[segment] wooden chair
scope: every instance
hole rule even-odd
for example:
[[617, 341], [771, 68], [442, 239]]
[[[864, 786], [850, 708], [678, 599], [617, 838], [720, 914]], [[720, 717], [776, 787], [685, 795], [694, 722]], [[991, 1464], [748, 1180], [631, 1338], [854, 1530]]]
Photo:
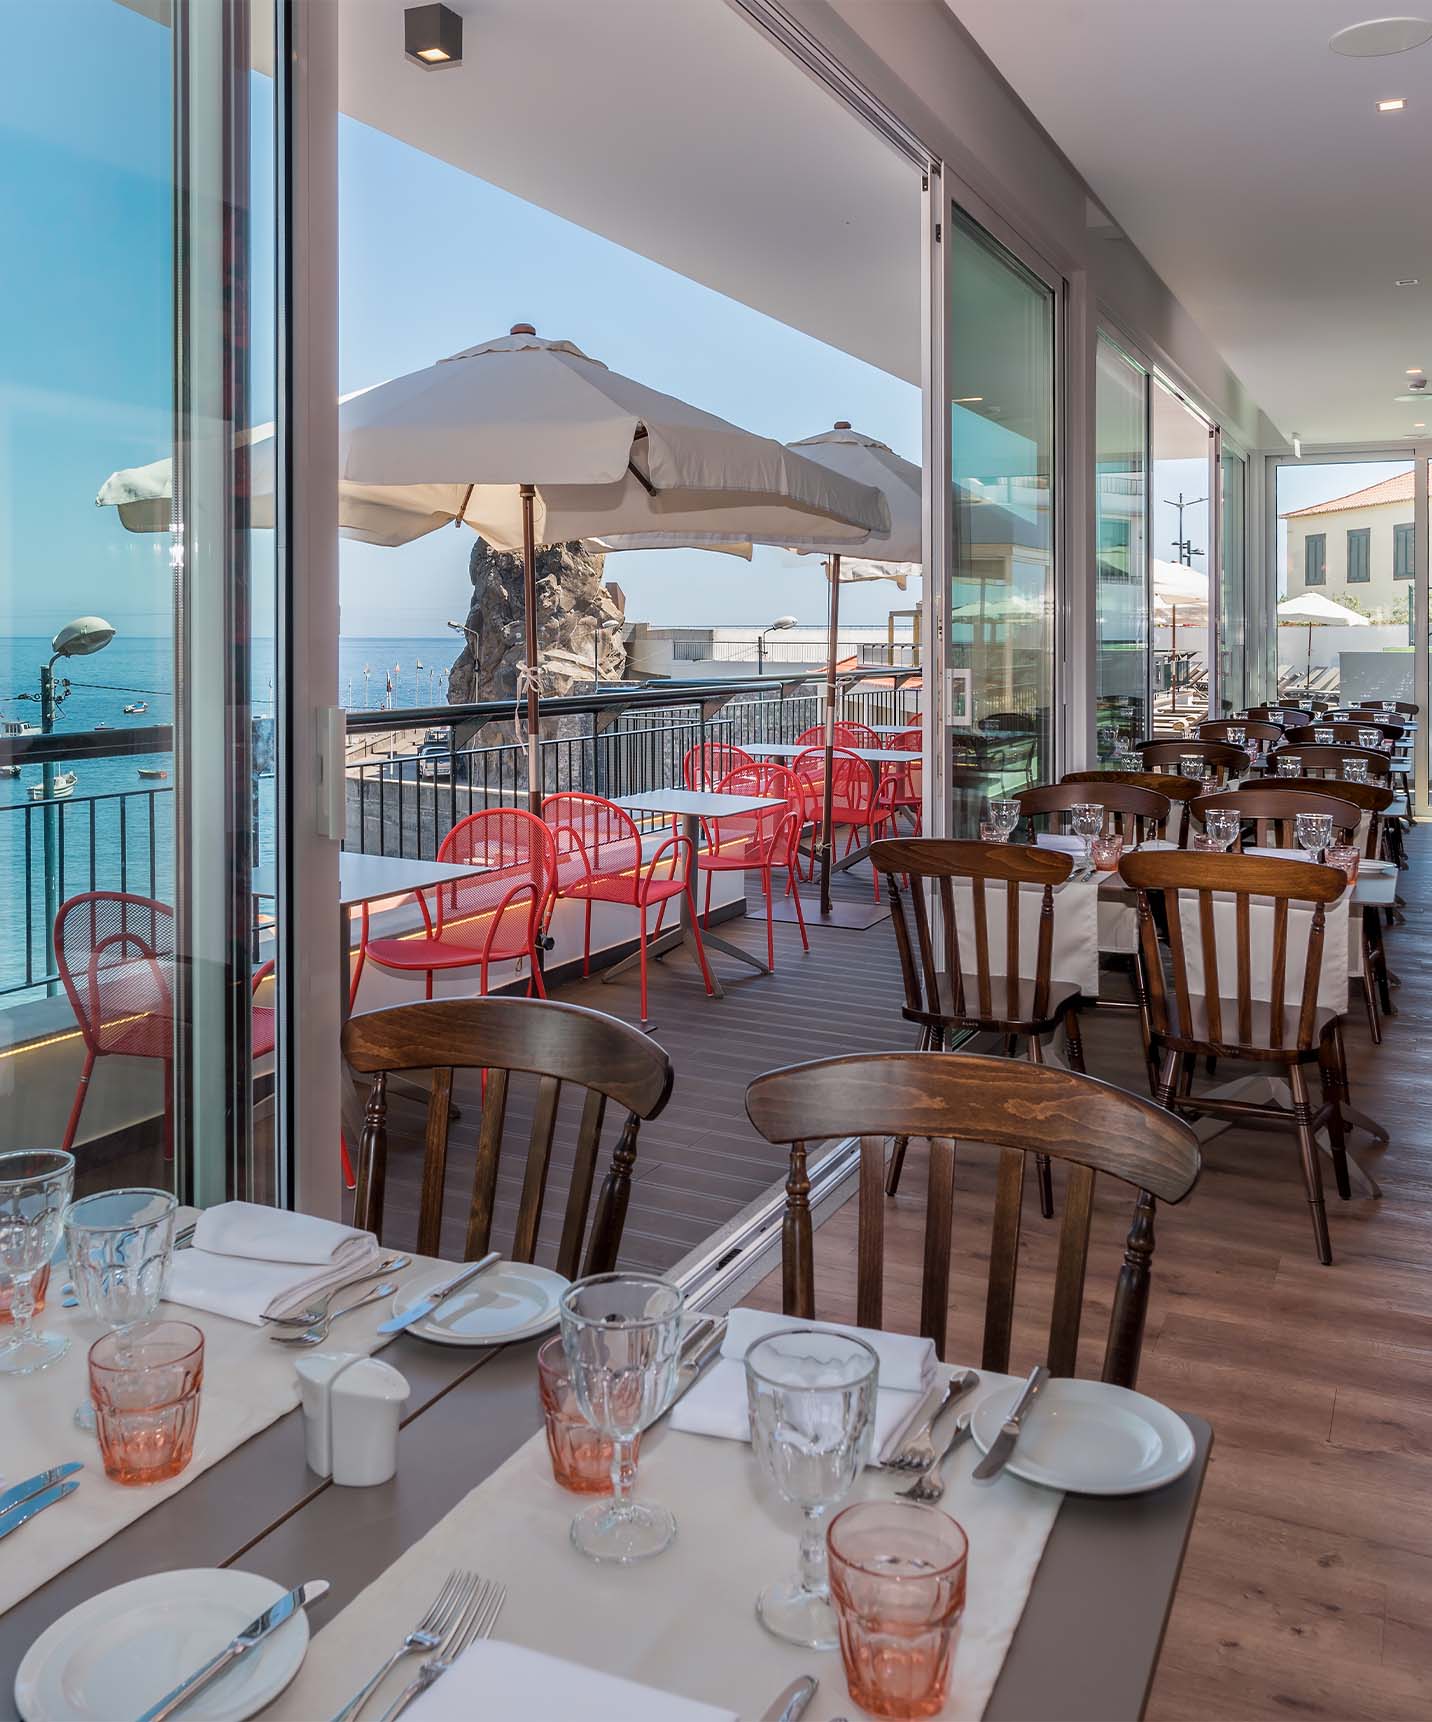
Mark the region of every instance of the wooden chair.
[[1301, 776], [1341, 778], [1342, 761], [1348, 757], [1367, 759], [1369, 778], [1386, 781], [1390, 774], [1390, 758], [1379, 750], [1362, 748], [1351, 744], [1337, 745], [1314, 744], [1292, 746], [1285, 742], [1271, 753], [1267, 769], [1270, 775], [1277, 775], [1276, 762], [1280, 754], [1294, 755], [1302, 759]]
[[1067, 772], [1060, 778], [1061, 784], [1083, 784], [1092, 785], [1123, 784], [1152, 791], [1167, 798], [1173, 805], [1170, 818], [1162, 829], [1150, 835], [1175, 842], [1181, 847], [1186, 843], [1188, 822], [1187, 804], [1206, 791], [1206, 785], [1196, 779], [1162, 772], [1128, 772], [1109, 769], [1091, 769]]
[[[1010, 1056], [1023, 1037], [1030, 1062], [1042, 1063], [1041, 1038], [1064, 1027], [1069, 1063], [1082, 1072], [1083, 1056], [1078, 1017], [1079, 985], [1052, 976], [1053, 886], [1067, 880], [1074, 867], [1070, 856], [1054, 851], [1017, 845], [928, 838], [886, 839], [871, 847], [872, 864], [886, 879], [905, 994], [902, 1016], [922, 1027], [920, 1051], [941, 1049], [948, 1033], [967, 1030], [1000, 1035]], [[1020, 896], [1025, 884], [1042, 886], [1036, 949], [1031, 977], [1022, 976]], [[1004, 894], [1004, 952], [998, 968], [988, 944], [987, 887]], [[954, 880], [970, 883], [974, 950], [962, 948], [957, 922]], [[1039, 1158], [1040, 1209], [1046, 1219], [1053, 1214], [1052, 1182], [1047, 1157]], [[942, 926], [938, 951], [929, 913], [927, 885], [938, 895]], [[906, 1149], [901, 1141], [891, 1162], [887, 1193], [896, 1194]]]
[[[1393, 703], [1393, 708], [1400, 714], [1410, 717], [1418, 716], [1421, 708], [1417, 703], [1397, 701]], [[1380, 709], [1383, 703], [1379, 700], [1362, 700], [1355, 702], [1359, 709]]]
[[[1355, 843], [1361, 819], [1360, 809], [1351, 802], [1312, 788], [1291, 788], [1279, 779], [1202, 796], [1189, 805], [1193, 819], [1202, 825], [1207, 812], [1214, 809], [1236, 810], [1244, 822], [1253, 826], [1253, 844], [1259, 847], [1299, 848], [1295, 821], [1299, 813], [1325, 814], [1333, 818], [1334, 842], [1345, 844]], [[1240, 851], [1244, 846], [1241, 837], [1235, 848]]]
[[1206, 721], [1198, 726], [1197, 739], [1220, 742], [1229, 745], [1242, 746], [1229, 734], [1229, 730], [1240, 730], [1245, 741], [1273, 745], [1282, 739], [1284, 732], [1283, 726], [1272, 720], [1250, 719], [1222, 719]]
[[1282, 703], [1255, 706], [1248, 708], [1248, 719], [1274, 722], [1284, 728], [1310, 723], [1318, 713], [1314, 705], [1300, 705], [1296, 703]]
[[1048, 830], [1068, 822], [1060, 819], [1075, 804], [1097, 800], [1105, 809], [1104, 835], [1120, 835], [1128, 846], [1162, 835], [1170, 818], [1172, 804], [1168, 795], [1126, 783], [1105, 783], [1096, 792], [1086, 783], [1061, 783], [1016, 790], [1012, 798], [1020, 804], [1022, 816], [1031, 820], [1044, 819]]
[[1318, 733], [1332, 731], [1332, 745], [1350, 744], [1354, 747], [1365, 747], [1360, 735], [1375, 731], [1379, 740], [1398, 742], [1405, 733], [1403, 726], [1370, 720], [1361, 721], [1345, 720], [1318, 721], [1285, 731], [1283, 746], [1319, 745]]
[[[439, 1256], [454, 1070], [485, 1072], [473, 1186], [462, 1259], [476, 1259], [489, 1249], [504, 1135], [510, 1075], [514, 1070], [539, 1076], [510, 1260], [529, 1262], [535, 1257], [562, 1086], [568, 1084], [586, 1090], [555, 1267], [566, 1277], [614, 1269], [627, 1209], [640, 1124], [660, 1114], [670, 1097], [674, 1075], [667, 1055], [648, 1035], [614, 1018], [586, 1008], [532, 999], [495, 997], [413, 1003], [352, 1016], [342, 1030], [342, 1053], [351, 1071], [372, 1077], [360, 1146], [353, 1224], [381, 1235], [387, 1167], [387, 1080], [390, 1072], [432, 1070], [422, 1169], [417, 1251]], [[597, 1200], [583, 1267], [578, 1264], [608, 1100], [626, 1111]]]
[[1139, 743], [1136, 750], [1140, 755], [1146, 770], [1155, 773], [1181, 774], [1180, 762], [1182, 757], [1193, 755], [1202, 758], [1206, 771], [1212, 773], [1216, 784], [1222, 786], [1231, 777], [1242, 777], [1250, 768], [1250, 759], [1246, 751], [1226, 743], [1194, 740], [1156, 740]]
[[[1170, 1110], [1292, 1130], [1297, 1138], [1319, 1260], [1326, 1265], [1332, 1260], [1315, 1133], [1325, 1126], [1330, 1132], [1338, 1194], [1351, 1196], [1341, 1104], [1348, 1085], [1336, 1010], [1318, 1004], [1326, 905], [1341, 896], [1347, 881], [1339, 869], [1279, 858], [1162, 851], [1133, 853], [1123, 861], [1120, 872], [1137, 893], [1143, 979], [1151, 1046], [1160, 1066], [1156, 1098]], [[1195, 1065], [1199, 1057], [1249, 1060], [1279, 1069], [1292, 1090], [1292, 1112], [1254, 1101], [1191, 1092]], [[1267, 1001], [1254, 998], [1250, 905], [1253, 897], [1272, 899], [1272, 946]], [[1181, 916], [1181, 892], [1196, 906], [1203, 984], [1199, 991], [1191, 985], [1188, 947], [1191, 936]], [[1214, 917], [1213, 893], [1234, 896], [1235, 932], [1232, 949], [1220, 948]], [[1289, 957], [1290, 906], [1311, 907], [1310, 929], [1301, 959]], [[1162, 901], [1169, 965], [1167, 982], [1153, 910], [1153, 899]], [[1323, 1100], [1313, 1109], [1304, 1068], [1311, 1063], [1319, 1066]]]
[[896, 1052], [827, 1059], [772, 1072], [757, 1079], [746, 1092], [747, 1113], [766, 1140], [791, 1145], [783, 1233], [783, 1314], [802, 1320], [816, 1319], [807, 1143], [831, 1138], [860, 1137], [857, 1323], [877, 1330], [884, 1325], [882, 1180], [886, 1139], [928, 1138], [930, 1150], [919, 1329], [945, 1357], [954, 1203], [955, 1139], [988, 1143], [1000, 1149], [981, 1362], [984, 1370], [1009, 1370], [1025, 1163], [1030, 1152], [1065, 1163], [1067, 1172], [1046, 1363], [1055, 1376], [1072, 1376], [1076, 1371], [1093, 1192], [1099, 1172], [1119, 1179], [1137, 1192], [1111, 1313], [1101, 1379], [1132, 1388], [1137, 1378], [1153, 1256], [1156, 1201], [1181, 1202], [1197, 1180], [1201, 1161], [1194, 1131], [1150, 1102], [1085, 1075], [990, 1057]]

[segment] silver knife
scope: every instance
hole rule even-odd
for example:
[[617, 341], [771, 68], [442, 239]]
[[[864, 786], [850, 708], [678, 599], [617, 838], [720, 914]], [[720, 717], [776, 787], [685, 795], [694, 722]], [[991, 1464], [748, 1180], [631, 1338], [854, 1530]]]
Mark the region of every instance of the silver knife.
[[678, 1366], [676, 1390], [656, 1420], [661, 1421], [699, 1380], [711, 1362], [719, 1356], [726, 1332], [727, 1318], [722, 1316], [699, 1342], [681, 1360]]
[[79, 1487], [73, 1480], [56, 1484], [14, 1506], [0, 1520], [0, 1539], [8, 1535], [47, 1508], [66, 1498]]
[[758, 1722], [795, 1722], [805, 1711], [818, 1689], [818, 1681], [815, 1676], [805, 1675], [792, 1682], [762, 1715]]
[[13, 1486], [0, 1496], [0, 1521], [13, 1508], [68, 1477], [83, 1468], [82, 1462], [71, 1462], [45, 1470]]
[[501, 1259], [500, 1252], [494, 1251], [470, 1265], [432, 1291], [418, 1302], [380, 1324], [376, 1331], [380, 1336], [399, 1332], [428, 1317], [446, 1300], [464, 1287], [473, 1279]]
[[280, 1598], [232, 1639], [222, 1650], [138, 1718], [138, 1722], [161, 1722], [187, 1703], [225, 1670], [293, 1616], [301, 1608], [305, 1608], [325, 1595], [330, 1587], [328, 1581], [310, 1581], [293, 1589]]
[[995, 1440], [973, 1471], [973, 1477], [978, 1480], [986, 1480], [996, 1476], [1003, 1470], [1013, 1451], [1025, 1417], [1043, 1385], [1049, 1379], [1049, 1371], [1044, 1365], [1037, 1365], [1031, 1372], [1021, 1393], [1008, 1414]]

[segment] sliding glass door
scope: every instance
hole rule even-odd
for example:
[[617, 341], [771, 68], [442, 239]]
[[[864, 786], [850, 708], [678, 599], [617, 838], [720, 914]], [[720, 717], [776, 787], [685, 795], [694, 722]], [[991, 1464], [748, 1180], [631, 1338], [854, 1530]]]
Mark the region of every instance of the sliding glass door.
[[1211, 645], [1214, 611], [1210, 587], [1215, 558], [1215, 427], [1170, 386], [1154, 377], [1150, 397], [1152, 496], [1152, 612], [1154, 643], [1153, 734], [1186, 734], [1210, 715], [1214, 661]]
[[948, 615], [946, 716], [951, 752], [950, 832], [956, 836], [976, 834], [985, 800], [1047, 777], [1054, 768], [1056, 505], [1056, 347], [1059, 293], [958, 207], [950, 224], [948, 369], [952, 555]]
[[1218, 478], [1219, 492], [1219, 541], [1218, 598], [1216, 632], [1216, 709], [1221, 716], [1256, 703], [1249, 678], [1247, 617], [1249, 602], [1246, 547], [1246, 502], [1247, 464], [1242, 456], [1224, 445], [1220, 449]]
[[1119, 743], [1134, 744], [1149, 735], [1149, 614], [1147, 528], [1148, 372], [1102, 332], [1097, 341], [1096, 364], [1095, 526], [1096, 534], [1095, 604], [1096, 744], [1098, 762], [1110, 761], [1120, 752]]

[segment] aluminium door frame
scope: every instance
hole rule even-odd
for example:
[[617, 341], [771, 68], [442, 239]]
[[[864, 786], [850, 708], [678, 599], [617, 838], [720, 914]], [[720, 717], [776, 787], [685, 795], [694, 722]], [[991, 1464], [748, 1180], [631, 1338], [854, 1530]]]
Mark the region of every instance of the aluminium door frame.
[[[1142, 532], [1146, 647], [1144, 655], [1144, 707], [1149, 737], [1153, 735], [1154, 683], [1153, 679], [1154, 643], [1152, 604], [1152, 530], [1153, 510], [1152, 447], [1152, 385], [1155, 366], [1147, 351], [1127, 331], [1119, 319], [1101, 304], [1098, 308], [1095, 339], [1106, 337], [1127, 361], [1138, 367], [1142, 374], [1142, 409], [1143, 431], [1142, 461], [1144, 510]], [[1097, 439], [1091, 458], [1091, 482], [1097, 489]], [[1090, 703], [1090, 725], [1096, 726], [1097, 678]], [[1097, 566], [1094, 574], [1092, 603], [1097, 603]]]

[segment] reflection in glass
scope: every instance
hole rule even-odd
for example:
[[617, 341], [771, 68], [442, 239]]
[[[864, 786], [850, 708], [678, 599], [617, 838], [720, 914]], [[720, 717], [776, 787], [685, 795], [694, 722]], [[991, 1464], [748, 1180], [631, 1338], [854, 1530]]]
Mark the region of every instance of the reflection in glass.
[[1149, 660], [1146, 530], [1146, 373], [1105, 336], [1099, 336], [1096, 360], [1096, 701], [1096, 743], [1099, 762], [1122, 760], [1128, 745], [1151, 735], [1147, 713]]
[[[1225, 449], [1221, 458], [1221, 559], [1219, 587], [1217, 650], [1219, 670], [1218, 681], [1218, 710], [1224, 715], [1244, 707], [1255, 694], [1247, 683], [1246, 622], [1245, 492], [1247, 468], [1243, 458]], [[1262, 697], [1264, 690], [1259, 687], [1255, 697]]]

